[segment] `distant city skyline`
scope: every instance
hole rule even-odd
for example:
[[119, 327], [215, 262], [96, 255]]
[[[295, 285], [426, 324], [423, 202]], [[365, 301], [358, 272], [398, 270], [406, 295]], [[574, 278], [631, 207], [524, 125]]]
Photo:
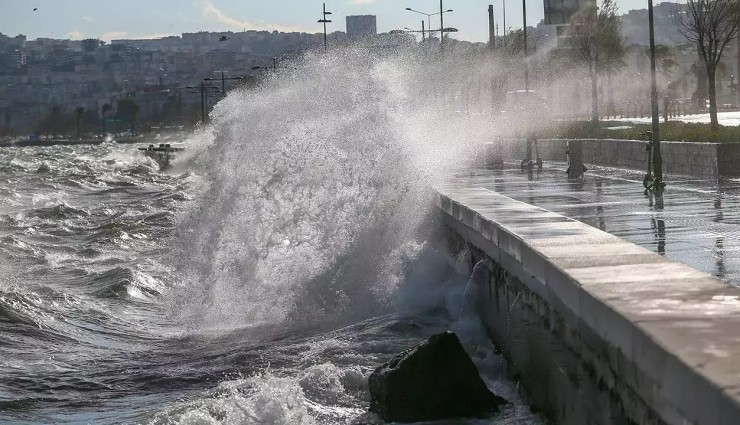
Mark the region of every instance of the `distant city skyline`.
[[[44, 38], [72, 39], [99, 38], [103, 40], [122, 39], [155, 38], [189, 32], [258, 30], [317, 33], [322, 31], [321, 25], [316, 22], [320, 17], [322, 1], [304, 0], [140, 0], [115, 1], [81, 0], [0, 0], [0, 32], [12, 36], [24, 33], [29, 39]], [[338, 0], [327, 2], [327, 10], [332, 11], [334, 23], [329, 25], [329, 31], [345, 31], [345, 17], [349, 15], [376, 15], [379, 33], [406, 27], [419, 29], [424, 16], [404, 10], [407, 6], [431, 14], [438, 10], [439, 2], [434, 0]], [[500, 34], [504, 31], [501, 17], [503, 0], [445, 0], [444, 7], [455, 11], [445, 16], [445, 26], [458, 28], [455, 38], [473, 41], [486, 41], [488, 37], [487, 6], [493, 3]], [[506, 24], [511, 29], [521, 28], [521, 0], [507, 0], [506, 5]], [[543, 18], [542, 0], [529, 0], [527, 4], [528, 24], [534, 26]], [[638, 0], [616, 0], [621, 14], [629, 10], [647, 8], [647, 2]], [[439, 16], [433, 16], [432, 28], [439, 28]]]

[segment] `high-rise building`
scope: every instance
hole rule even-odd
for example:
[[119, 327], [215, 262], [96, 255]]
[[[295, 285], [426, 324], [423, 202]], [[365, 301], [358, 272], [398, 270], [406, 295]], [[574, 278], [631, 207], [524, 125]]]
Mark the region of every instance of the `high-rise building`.
[[377, 35], [377, 19], [375, 15], [357, 15], [355, 16], [346, 16], [346, 31], [347, 35], [350, 40], [360, 40]]
[[96, 39], [84, 39], [81, 43], [82, 51], [86, 53], [92, 53], [96, 51], [100, 46], [100, 40]]

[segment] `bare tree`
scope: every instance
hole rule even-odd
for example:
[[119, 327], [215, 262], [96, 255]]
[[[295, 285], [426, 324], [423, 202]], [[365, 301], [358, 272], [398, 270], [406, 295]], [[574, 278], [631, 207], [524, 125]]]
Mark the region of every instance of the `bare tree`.
[[687, 0], [686, 5], [674, 15], [674, 23], [679, 32], [690, 42], [697, 46], [701, 58], [705, 65], [708, 81], [708, 94], [710, 105], [710, 118], [712, 126], [718, 126], [716, 94], [716, 72], [726, 46], [736, 37], [740, 24], [740, 6], [737, 0]]
[[625, 53], [622, 39], [620, 35], [620, 26], [617, 14], [617, 8], [614, 0], [603, 0], [599, 9], [595, 1], [587, 2], [572, 16], [569, 27], [570, 53], [576, 59], [585, 64], [591, 81], [592, 121], [596, 123], [599, 119], [598, 104], [598, 75], [600, 69], [611, 72], [623, 63], [622, 59]]

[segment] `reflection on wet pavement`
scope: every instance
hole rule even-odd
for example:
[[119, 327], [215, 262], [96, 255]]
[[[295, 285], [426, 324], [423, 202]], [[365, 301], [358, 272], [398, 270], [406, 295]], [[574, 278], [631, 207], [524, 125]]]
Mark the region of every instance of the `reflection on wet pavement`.
[[740, 180], [700, 180], [668, 176], [668, 186], [661, 202], [645, 195], [642, 186], [643, 174], [639, 172], [592, 167], [583, 180], [568, 181], [565, 174], [566, 164], [549, 164], [542, 170], [522, 170], [514, 167], [501, 170], [479, 170], [461, 179], [511, 197], [578, 220], [682, 263], [740, 286]]

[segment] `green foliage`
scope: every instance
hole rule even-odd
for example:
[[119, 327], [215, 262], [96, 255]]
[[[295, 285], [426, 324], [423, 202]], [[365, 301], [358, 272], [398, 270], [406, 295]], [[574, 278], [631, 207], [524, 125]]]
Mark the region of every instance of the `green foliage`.
[[[674, 53], [670, 46], [666, 45], [658, 44], [655, 47], [655, 55], [658, 71], [667, 76], [671, 76], [673, 70], [678, 64], [674, 59]], [[645, 51], [645, 55], [649, 57], [650, 55], [650, 49], [646, 47]]]
[[132, 131], [134, 128], [135, 124], [140, 107], [136, 102], [130, 99], [123, 99], [118, 102], [117, 113], [117, 118], [125, 122], [130, 124]]
[[[542, 138], [556, 138], [579, 139], [589, 138], [614, 139], [645, 140], [645, 132], [651, 130], [651, 124], [639, 124], [625, 128], [619, 128], [628, 126], [623, 122], [605, 122], [595, 123], [588, 121], [576, 121], [574, 122], [560, 122], [538, 132], [537, 137]], [[687, 123], [675, 121], [670, 121], [666, 123], [661, 123], [660, 128], [661, 140], [674, 141], [729, 143], [740, 143], [740, 127], [720, 126], [713, 128], [711, 124], [705, 123]]]
[[[627, 53], [621, 35], [618, 9], [614, 0], [602, 0], [599, 8], [595, 2], [585, 2], [571, 18], [568, 28], [568, 42], [552, 50], [549, 59], [554, 68], [564, 71], [577, 69], [579, 65], [585, 68], [591, 81], [591, 101], [592, 121], [597, 122], [599, 118], [598, 107], [598, 77], [600, 73], [611, 75], [617, 70], [625, 66], [624, 58]], [[613, 98], [608, 103], [613, 105]]]
[[618, 9], [614, 0], [603, 0], [602, 5], [598, 12], [597, 31], [598, 31], [597, 46], [600, 50], [598, 57], [599, 67], [608, 73], [612, 73], [617, 70], [626, 66], [624, 59], [626, 53], [626, 49], [621, 34], [621, 26], [620, 19], [618, 15]]
[[524, 51], [524, 35], [523, 30], [517, 29], [509, 32], [499, 47], [503, 50], [504, 54], [509, 56], [513, 56], [522, 55]]
[[43, 117], [39, 124], [37, 131], [38, 133], [43, 134], [51, 135], [54, 137], [68, 132], [73, 128], [74, 120], [71, 115], [65, 114], [59, 106], [55, 105], [51, 109], [49, 113]]

